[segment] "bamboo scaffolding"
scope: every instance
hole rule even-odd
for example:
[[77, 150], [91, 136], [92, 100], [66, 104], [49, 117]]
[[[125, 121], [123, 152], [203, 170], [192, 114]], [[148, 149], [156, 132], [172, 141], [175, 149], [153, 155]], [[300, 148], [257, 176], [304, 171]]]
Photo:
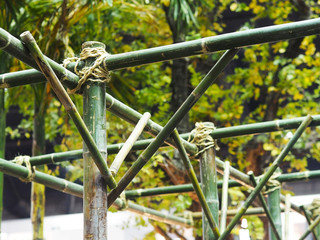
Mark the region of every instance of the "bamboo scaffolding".
[[[265, 212], [267, 217], [268, 217], [269, 222], [274, 235], [277, 240], [281, 240], [281, 238], [278, 231], [277, 230], [276, 225], [270, 212], [268, 208], [268, 206], [265, 200], [265, 198], [261, 192], [260, 191], [258, 195], [262, 206]], [[248, 174], [252, 182], [254, 187], [258, 186], [253, 172], [251, 171], [249, 171]], [[279, 206], [280, 208], [280, 203]]]
[[[219, 202], [217, 182], [217, 176], [215, 158], [215, 150], [213, 146], [202, 153], [200, 159], [200, 170], [201, 186], [205, 199], [208, 204], [209, 209], [213, 216], [213, 218], [218, 226], [219, 220]], [[203, 213], [202, 225], [203, 233], [202, 235], [204, 240], [211, 239], [218, 239], [215, 237], [205, 216]], [[190, 161], [184, 148], [183, 150], [179, 150], [181, 156], [181, 151], [183, 151], [183, 156], [181, 158], [186, 162], [185, 165], [187, 164], [191, 165]], [[182, 143], [179, 136], [175, 130], [175, 138], [179, 140], [176, 140], [180, 142], [183, 149]]]
[[[191, 41], [163, 46], [126, 53], [111, 55], [104, 61], [109, 70], [115, 70], [140, 65], [186, 57], [195, 55], [212, 53], [213, 52], [235, 48], [240, 48], [251, 45], [273, 42], [303, 37], [320, 33], [320, 19], [314, 19], [265, 27], [214, 36]], [[10, 54], [31, 66], [38, 69], [34, 62], [25, 50], [21, 42], [13, 36], [4, 30], [0, 28], [0, 48]], [[26, 79], [14, 80], [14, 76], [7, 75], [6, 81], [1, 80], [0, 85], [7, 85], [5, 87], [18, 86], [18, 81], [20, 81], [20, 85], [25, 84], [30, 84], [46, 80], [44, 78], [40, 79], [40, 73], [35, 70], [28, 72]], [[67, 79], [62, 79], [68, 87], [73, 88], [77, 82], [77, 78], [69, 72], [65, 72], [64, 68], [51, 60], [48, 61], [59, 77], [66, 75]], [[69, 64], [68, 69], [74, 69], [75, 64]], [[80, 62], [77, 67], [82, 68], [84, 64]], [[0, 75], [0, 80], [4, 77]], [[24, 75], [21, 72], [20, 76]]]
[[172, 117], [165, 126], [160, 132], [155, 139], [144, 151], [120, 180], [117, 188], [113, 189], [108, 196], [108, 204], [113, 202], [123, 191], [132, 180], [139, 172], [142, 168], [154, 154], [172, 132], [176, 126], [197, 101], [206, 90], [216, 79], [225, 67], [232, 59], [239, 50], [233, 49], [235, 50], [228, 50], [215, 65], [199, 84], [192, 92], [179, 109]]
[[79, 113], [76, 108], [68, 94], [66, 92], [59, 80], [48, 63], [30, 32], [25, 32], [20, 35], [21, 38], [27, 46], [30, 52], [36, 61], [39, 67], [46, 77], [57, 96], [74, 122], [81, 136], [89, 150], [95, 163], [99, 169], [103, 177], [108, 185], [111, 189], [117, 185], [104, 159], [98, 149], [93, 138], [87, 128]]
[[[114, 207], [118, 209], [124, 209], [138, 214], [149, 218], [155, 220], [171, 224], [176, 224], [188, 227], [192, 226], [192, 220], [175, 216], [171, 214], [167, 214], [148, 208], [140, 206], [129, 201], [127, 205], [123, 200], [118, 198], [114, 203]], [[44, 185], [47, 187], [81, 198], [83, 198], [83, 186], [66, 180], [61, 178], [55, 177], [41, 172], [35, 171], [34, 174], [33, 181]], [[27, 178], [29, 174], [29, 170], [25, 167], [11, 162], [4, 159], [0, 158], [0, 171], [8, 175], [18, 178], [22, 180]]]
[[220, 232], [224, 232], [226, 225], [227, 216], [228, 202], [228, 197], [229, 179], [230, 167], [230, 163], [229, 161], [225, 161], [224, 170], [223, 181], [221, 201], [222, 202], [221, 207], [220, 226]]
[[116, 156], [110, 167], [110, 169], [111, 173], [115, 176], [117, 173], [122, 163], [132, 148], [134, 144], [137, 140], [138, 138], [141, 134], [144, 128], [151, 116], [150, 113], [146, 112], [141, 118], [127, 140], [122, 147]]
[[221, 240], [226, 238], [248, 208], [257, 195], [265, 185], [269, 179], [289, 152], [293, 146], [299, 138], [310, 123], [312, 120], [312, 116], [308, 115], [285, 147], [280, 153], [276, 159], [272, 164], [261, 180], [257, 185], [257, 186], [252, 192], [247, 199], [243, 204], [239, 211], [227, 227], [220, 237]]

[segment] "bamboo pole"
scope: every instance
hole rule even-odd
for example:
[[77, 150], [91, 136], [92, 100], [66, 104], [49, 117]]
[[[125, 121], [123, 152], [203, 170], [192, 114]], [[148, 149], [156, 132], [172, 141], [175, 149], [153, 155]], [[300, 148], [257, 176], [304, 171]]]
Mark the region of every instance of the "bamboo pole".
[[[0, 27], [0, 49], [8, 53], [13, 56], [32, 67], [38, 70], [40, 70], [39, 66], [37, 65], [35, 61], [29, 53], [29, 52], [23, 44], [22, 42], [6, 31]], [[44, 57], [46, 60], [54, 70], [57, 75], [61, 78], [64, 85], [72, 89], [73, 86], [76, 86], [79, 79], [78, 76], [66, 69], [61, 65], [46, 57]], [[30, 70], [29, 69], [26, 80], [32, 79], [30, 82], [24, 81], [24, 71], [20, 71], [15, 81], [20, 77], [22, 77], [21, 80], [26, 84], [37, 83], [39, 78], [40, 79], [39, 74], [43, 76], [41, 72], [34, 70]], [[1, 81], [0, 82], [0, 86], [5, 87], [5, 88], [10, 87], [10, 83], [6, 82], [5, 80], [8, 75], [10, 76], [12, 74], [5, 74], [0, 77]], [[44, 82], [47, 80], [45, 78], [41, 78], [42, 82]], [[31, 71], [37, 74], [35, 75], [30, 75]]]
[[224, 232], [226, 225], [227, 216], [228, 204], [228, 197], [229, 179], [229, 175], [230, 163], [229, 161], [225, 161], [224, 168], [223, 182], [221, 202], [222, 202], [221, 208], [220, 225], [220, 232]]
[[[33, 130], [32, 153], [33, 157], [34, 156], [40, 155], [45, 153], [45, 107], [46, 101], [44, 100], [45, 96], [46, 85], [45, 83], [41, 83], [33, 86], [34, 92], [34, 109]], [[44, 239], [43, 230], [45, 210], [45, 199], [46, 201], [45, 192], [45, 186], [34, 182], [32, 182], [31, 187], [31, 218], [33, 230], [33, 239], [38, 240]], [[38, 171], [44, 171], [44, 166], [38, 166]]]
[[[202, 54], [206, 54], [218, 51], [235, 48], [239, 48], [251, 45], [267, 43], [272, 42], [303, 37], [320, 33], [320, 19], [314, 19], [265, 27], [219, 35], [181, 43], [179, 43], [126, 53], [111, 55], [104, 61], [109, 70], [114, 70], [151, 63], [169, 60]], [[31, 66], [37, 68], [20, 41], [4, 30], [0, 28], [0, 48]], [[29, 84], [34, 83], [38, 80], [45, 81], [45, 79], [39, 79], [39, 72], [33, 71], [32, 75], [28, 75], [28, 81], [23, 80], [19, 84]], [[77, 80], [69, 71], [67, 78], [64, 82], [69, 85], [76, 85]], [[49, 64], [53, 67], [57, 74], [64, 74], [63, 67], [59, 66], [51, 60]], [[67, 69], [74, 69], [75, 64], [70, 63]], [[0, 83], [0, 86], [6, 84], [9, 88], [11, 84], [7, 80], [7, 83]], [[78, 68], [82, 68], [84, 64], [81, 61]]]
[[233, 219], [226, 229], [222, 234], [220, 238], [221, 240], [226, 238], [248, 208], [257, 195], [265, 185], [269, 179], [289, 152], [293, 146], [307, 127], [310, 123], [312, 120], [312, 116], [308, 115], [292, 137], [289, 142], [281, 152], [276, 159], [272, 164], [261, 180], [257, 185], [257, 186], [252, 192], [247, 199], [243, 204], [236, 216]]
[[[282, 233], [282, 223], [281, 219], [280, 198], [280, 188], [277, 188], [272, 191], [268, 192], [268, 204], [270, 211], [272, 221], [273, 220], [276, 230], [276, 231], [281, 237]], [[278, 240], [282, 238], [280, 238], [275, 234], [272, 227], [269, 227], [269, 229], [270, 239], [273, 240], [277, 239]], [[279, 168], [274, 172], [281, 172]]]
[[[212, 147], [202, 152], [200, 160], [200, 169], [201, 187], [206, 201], [214, 219], [217, 224], [219, 221], [219, 200], [217, 184], [217, 176], [215, 158], [215, 149]], [[202, 228], [203, 234], [202, 236], [204, 240], [212, 239], [216, 239], [219, 237], [216, 237], [211, 229], [208, 221], [205, 214], [203, 214], [202, 223]], [[187, 167], [187, 164], [192, 166], [189, 160], [185, 149], [179, 149], [181, 157]], [[175, 130], [176, 136], [175, 134], [176, 143], [180, 138]], [[182, 155], [181, 151], [184, 153]], [[182, 146], [181, 139], [180, 141]]]
[[123, 191], [127, 186], [159, 148], [181, 120], [203, 94], [206, 90], [215, 80], [225, 67], [232, 59], [234, 55], [239, 51], [234, 49], [232, 50], [228, 50], [221, 58], [204, 78], [200, 83], [192, 92], [179, 109], [172, 117], [165, 126], [160, 132], [155, 139], [144, 151], [120, 180], [118, 187], [114, 189], [109, 193], [108, 198], [108, 204], [110, 203], [109, 207], [114, 201]]
[[291, 204], [290, 199], [291, 195], [290, 194], [286, 194], [285, 209], [285, 219], [284, 236], [284, 240], [289, 240], [289, 230], [290, 222], [289, 224], [290, 218], [290, 214]]
[[316, 218], [311, 224], [308, 228], [306, 232], [299, 238], [299, 240], [303, 240], [304, 239], [317, 227], [320, 222], [320, 215], [316, 217]]
[[[281, 240], [281, 238], [279, 234], [282, 233], [277, 231], [276, 225], [273, 219], [273, 217], [270, 212], [268, 208], [267, 204], [265, 200], [265, 198], [261, 192], [259, 192], [259, 195], [258, 195], [262, 206], [268, 218], [270, 225], [275, 237], [277, 240]], [[253, 172], [251, 171], [249, 171], [248, 174], [252, 182], [254, 187], [258, 186]], [[280, 208], [280, 203], [279, 206]]]
[[[84, 170], [84, 199], [83, 203], [84, 219], [84, 239], [107, 239], [107, 188], [105, 183], [101, 178], [99, 170], [95, 165], [93, 161], [93, 157], [89, 151], [89, 147], [85, 144], [83, 148]], [[83, 109], [84, 121], [94, 140], [95, 141], [103, 159], [107, 159], [107, 155], [106, 122], [105, 99], [106, 83], [97, 81], [89, 81], [83, 84]], [[90, 48], [105, 48], [104, 43], [94, 42], [84, 42], [81, 49]], [[87, 67], [91, 66], [94, 62], [94, 58], [88, 58], [87, 63]]]
[[116, 156], [110, 167], [110, 169], [111, 173], [115, 176], [117, 173], [122, 163], [132, 148], [134, 144], [137, 140], [138, 138], [141, 134], [144, 128], [151, 116], [150, 113], [146, 112], [139, 121], [127, 140], [122, 147], [119, 152]]
[[[151, 219], [171, 224], [176, 224], [188, 227], [192, 227], [192, 220], [183, 218], [161, 212], [148, 208], [139, 206], [139, 205], [130, 202], [129, 200], [127, 204], [122, 200], [118, 198], [114, 203], [114, 207], [118, 209], [124, 209], [136, 213], [142, 216], [145, 216]], [[83, 186], [66, 180], [61, 178], [55, 177], [38, 171], [34, 171], [34, 176], [32, 181], [45, 185], [47, 187], [81, 198], [83, 198]], [[27, 178], [29, 174], [29, 170], [25, 167], [0, 158], [0, 171], [6, 174], [23, 180]]]
[[66, 92], [62, 85], [44, 57], [36, 42], [30, 32], [25, 32], [20, 35], [22, 40], [24, 41], [39, 66], [45, 75], [51, 86], [53, 90], [56, 94], [60, 101], [64, 106], [69, 115], [72, 119], [90, 152], [94, 161], [101, 173], [106, 182], [111, 189], [117, 185], [112, 175], [109, 170], [107, 165], [98, 148], [96, 145], [94, 140], [87, 128], [79, 113], [76, 108], [68, 94]]
[[[313, 224], [312, 223], [310, 216], [311, 214], [302, 204], [300, 207], [301, 211], [302, 210], [305, 217], [309, 225]], [[315, 240], [319, 240], [317, 233], [315, 230], [316, 229], [312, 229], [313, 236]]]
[[[6, 120], [5, 101], [5, 91], [4, 89], [0, 89], [0, 158], [4, 158], [5, 156], [5, 150], [6, 136], [5, 132], [6, 124]], [[4, 179], [2, 171], [0, 174], [0, 238], [1, 236], [1, 225], [2, 221], [3, 205], [3, 195]]]

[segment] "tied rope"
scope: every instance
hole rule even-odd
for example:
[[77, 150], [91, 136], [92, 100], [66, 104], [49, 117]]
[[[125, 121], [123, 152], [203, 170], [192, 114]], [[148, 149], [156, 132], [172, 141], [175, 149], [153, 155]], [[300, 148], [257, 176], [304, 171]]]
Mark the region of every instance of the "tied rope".
[[120, 194], [120, 198], [122, 201], [122, 206], [118, 209], [120, 210], [124, 210], [128, 208], [129, 206], [128, 200], [126, 199], [125, 192], [123, 192]]
[[[281, 183], [276, 179], [282, 174], [279, 172], [274, 172], [272, 176], [269, 179], [266, 184], [267, 188], [267, 189], [263, 191], [263, 194], [267, 194], [274, 191], [278, 189], [280, 189], [281, 185]], [[257, 182], [261, 182], [260, 181], [264, 175], [260, 175], [262, 176], [257, 177]]]
[[307, 208], [312, 214], [312, 218], [314, 218], [320, 215], [320, 199], [318, 198], [314, 198], [316, 199], [313, 199], [312, 203]]
[[[212, 138], [210, 134], [212, 133], [212, 131], [216, 129], [216, 128], [212, 122], [197, 122], [195, 125], [195, 129], [192, 130], [188, 140], [191, 143], [195, 143], [193, 144], [197, 145], [200, 150], [194, 155], [197, 156], [205, 151], [210, 148], [215, 147], [216, 150], [219, 150], [216, 140]], [[191, 141], [191, 139], [193, 135], [193, 139]]]
[[193, 226], [194, 224], [193, 215], [192, 211], [186, 210], [185, 210], [183, 214], [183, 218], [184, 218], [190, 221], [190, 225]]
[[[78, 91], [85, 82], [89, 81], [100, 82], [104, 82], [108, 83], [110, 80], [110, 75], [104, 60], [105, 60], [106, 57], [110, 55], [110, 54], [106, 52], [104, 48], [100, 47], [96, 47], [98, 48], [85, 48], [81, 51], [80, 56], [80, 58], [75, 57], [71, 58], [68, 58], [63, 61], [63, 66], [66, 67], [69, 63], [74, 62], [76, 62], [74, 69], [74, 71], [79, 77], [78, 85], [73, 89], [68, 91], [71, 95]], [[91, 65], [92, 66], [82, 68], [79, 72], [77, 69], [77, 67], [80, 61], [83, 61], [89, 58], [96, 58], [95, 62]]]
[[22, 181], [26, 182], [30, 182], [34, 180], [35, 174], [35, 166], [32, 166], [30, 162], [30, 156], [18, 156], [14, 158], [13, 162], [17, 164], [22, 166], [25, 165], [28, 171], [28, 174], [26, 178], [18, 178]]

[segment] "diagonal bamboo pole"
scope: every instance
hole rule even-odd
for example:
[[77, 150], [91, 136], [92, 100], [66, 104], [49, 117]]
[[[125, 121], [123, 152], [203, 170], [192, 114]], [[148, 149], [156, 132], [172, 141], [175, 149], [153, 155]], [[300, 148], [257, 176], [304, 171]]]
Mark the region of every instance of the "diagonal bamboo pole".
[[252, 202], [265, 185], [269, 179], [289, 152], [299, 138], [310, 123], [312, 120], [312, 116], [308, 115], [285, 147], [264, 175], [264, 176], [261, 180], [257, 185], [257, 186], [252, 192], [242, 206], [237, 214], [230, 223], [220, 237], [221, 240], [226, 238], [248, 208]]
[[[271, 226], [271, 228], [277, 240], [281, 240], [281, 238], [278, 231], [277, 230], [275, 223], [271, 214], [268, 208], [268, 206], [265, 200], [265, 198], [261, 192], [260, 191], [258, 195], [262, 206], [265, 212]], [[258, 186], [253, 172], [251, 171], [249, 171], [248, 174], [252, 182], [254, 187]]]
[[[302, 204], [300, 207], [301, 211], [302, 210], [305, 217], [309, 225], [313, 224], [312, 223], [310, 216], [311, 214]], [[319, 239], [315, 230], [316, 229], [312, 229], [313, 236], [315, 240], [319, 240]]]
[[166, 125], [160, 132], [157, 136], [155, 140], [149, 145], [139, 157], [121, 179], [119, 183], [117, 188], [113, 189], [108, 196], [108, 201], [109, 207], [114, 201], [123, 191], [132, 180], [139, 172], [142, 168], [154, 154], [163, 143], [168, 136], [169, 136], [176, 126], [197, 101], [203, 94], [206, 90], [216, 79], [225, 67], [232, 59], [238, 50], [234, 49], [232, 50], [228, 50], [221, 58], [204, 78], [200, 83], [192, 92], [175, 114], [171, 118]]
[[[297, 38], [316, 34], [320, 34], [320, 18], [265, 27], [243, 31], [235, 32], [191, 41], [163, 46], [142, 50], [132, 52], [113, 55], [109, 56], [104, 62], [109, 70], [113, 70], [145, 64], [164, 61], [196, 55], [203, 54], [235, 48], [239, 48], [251, 45], [266, 43]], [[0, 28], [0, 48], [31, 66], [38, 69], [34, 62], [30, 57], [20, 41], [4, 30]], [[19, 84], [16, 79], [14, 85], [8, 81], [0, 83], [0, 86], [5, 84], [7, 87], [35, 83], [39, 81], [45, 81], [45, 78], [39, 79], [39, 72], [33, 70], [28, 73], [26, 79], [22, 78]], [[77, 79], [70, 72], [64, 73], [64, 69], [56, 63], [49, 59], [50, 64], [59, 76], [67, 74], [67, 79], [64, 79], [64, 83], [68, 85], [72, 89], [77, 83]], [[69, 64], [68, 69], [74, 69], [75, 64]], [[83, 67], [83, 62], [80, 62], [79, 68]]]
[[92, 155], [92, 157], [106, 182], [111, 189], [117, 185], [112, 175], [111, 174], [105, 161], [98, 149], [93, 138], [87, 128], [79, 113], [76, 108], [71, 99], [65, 90], [43, 55], [36, 42], [30, 32], [25, 32], [21, 34], [21, 38], [25, 43], [30, 51], [30, 52], [43, 72], [60, 101], [64, 106], [69, 115], [73, 120], [87, 147]]
[[320, 222], [320, 216], [317, 216], [316, 218], [311, 224], [308, 228], [306, 232], [299, 238], [299, 240], [303, 240], [304, 239], [317, 227]]
[[[211, 176], [210, 179], [205, 178], [205, 182], [202, 183], [202, 188], [205, 190], [202, 190], [198, 181], [195, 173], [191, 163], [183, 146], [177, 130], [174, 129], [172, 136], [176, 144], [180, 154], [181, 159], [182, 159], [187, 171], [189, 177], [200, 202], [204, 215], [206, 219], [203, 224], [208, 224], [209, 226], [203, 226], [204, 234], [204, 239], [211, 239], [214, 237], [217, 239], [220, 235], [217, 223], [218, 221], [218, 208], [216, 205], [212, 206], [212, 202], [211, 195], [209, 199], [205, 197], [204, 192], [208, 193], [208, 190], [204, 186], [207, 182], [207, 180], [213, 180]], [[217, 194], [217, 189], [213, 190], [215, 195]], [[209, 234], [209, 230], [211, 228], [213, 234]], [[216, 182], [216, 179], [213, 181]], [[209, 202], [210, 204], [211, 206], [209, 206]], [[204, 156], [207, 157], [209, 156]], [[218, 196], [213, 196], [216, 197]]]
[[[140, 206], [129, 201], [126, 203], [121, 199], [118, 198], [114, 203], [113, 207], [120, 209], [124, 209], [133, 212], [142, 216], [145, 216], [151, 219], [170, 224], [181, 225], [181, 226], [190, 227], [193, 225], [191, 220], [183, 218], [157, 211], [156, 210]], [[34, 171], [34, 176], [32, 181], [45, 185], [47, 187], [81, 198], [83, 198], [83, 186], [66, 180], [61, 178], [55, 177], [38, 171]], [[29, 174], [29, 169], [25, 167], [11, 162], [4, 159], [0, 158], [0, 171], [8, 175], [18, 178], [22, 180], [27, 179]]]

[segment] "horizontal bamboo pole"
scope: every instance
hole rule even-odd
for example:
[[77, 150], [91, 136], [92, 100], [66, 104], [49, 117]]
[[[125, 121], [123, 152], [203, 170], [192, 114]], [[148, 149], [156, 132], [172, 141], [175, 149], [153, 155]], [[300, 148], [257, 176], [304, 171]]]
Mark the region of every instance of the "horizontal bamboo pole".
[[[316, 34], [320, 34], [320, 18], [265, 27], [219, 35], [181, 43], [179, 43], [120, 54], [111, 55], [106, 58], [105, 63], [109, 70], [114, 70], [151, 63], [164, 61], [196, 55], [202, 54], [206, 54], [218, 51], [235, 48], [239, 48], [251, 45], [260, 44], [297, 38]], [[23, 47], [20, 41], [4, 30], [0, 28], [0, 48], [31, 66], [36, 67], [34, 63]], [[34, 71], [28, 73], [28, 77], [18, 80], [14, 80], [14, 75], [8, 75], [6, 83], [0, 82], [0, 87], [5, 84], [8, 87], [45, 81], [45, 79], [39, 77], [41, 73]], [[63, 73], [63, 68], [56, 65], [57, 63], [49, 62], [59, 77], [59, 73]], [[68, 85], [72, 90], [75, 78], [69, 78], [63, 82]], [[72, 63], [67, 66], [70, 70], [74, 69], [76, 64]], [[78, 65], [79, 69], [83, 67], [85, 63], [81, 62]], [[0, 74], [0, 79], [3, 77]]]
[[[190, 220], [179, 217], [174, 216], [171, 214], [167, 214], [148, 208], [139, 206], [139, 205], [129, 202], [127, 208], [126, 205], [122, 199], [117, 199], [113, 206], [118, 209], [124, 208], [127, 210], [152, 219], [155, 220], [171, 224], [178, 224], [184, 226], [190, 227], [192, 224]], [[83, 198], [83, 186], [66, 180], [61, 178], [55, 177], [35, 170], [33, 181], [39, 183], [56, 190], [67, 193], [80, 198]], [[29, 171], [26, 167], [18, 165], [4, 159], [0, 158], [0, 171], [8, 175], [18, 178], [22, 179], [28, 179]]]
[[41, 51], [32, 35], [28, 30], [20, 35], [21, 38], [26, 45], [32, 56], [50, 84], [51, 87], [56, 94], [58, 98], [63, 105], [75, 124], [92, 157], [102, 176], [108, 185], [111, 189], [116, 188], [117, 184], [110, 171], [96, 144], [87, 127], [80, 115], [76, 107], [69, 96], [59, 80], [45, 57]]
[[268, 170], [261, 179], [255, 188], [248, 197], [239, 210], [239, 211], [227, 227], [226, 229], [221, 235], [219, 239], [222, 240], [226, 238], [234, 227], [237, 224], [241, 217], [246, 211], [259, 192], [260, 192], [275, 171], [279, 166], [279, 165], [287, 155], [292, 148], [296, 142], [300, 137], [304, 131], [311, 122], [312, 118], [309, 114], [296, 131], [295, 133], [288, 143], [280, 153], [276, 159], [269, 168]]
[[[32, 67], [38, 70], [40, 69], [22, 42], [6, 31], [0, 27], [0, 49], [8, 53], [13, 56]], [[66, 87], [72, 88], [72, 87], [76, 86], [79, 79], [77, 75], [66, 69], [59, 64], [47, 57], [45, 58]], [[46, 80], [40, 71], [33, 70], [28, 70], [27, 75], [22, 71], [18, 73], [16, 79], [12, 79], [14, 82], [15, 87], [20, 78], [22, 85], [36, 83], [38, 79], [42, 82], [46, 81]], [[7, 76], [12, 76], [12, 72], [11, 74], [2, 74], [0, 77], [0, 87], [2, 88], [6, 87], [10, 87], [11, 83], [5, 80]], [[43, 77], [40, 79], [41, 74]], [[26, 76], [24, 79], [24, 75]]]
[[[266, 216], [264, 209], [261, 207], [257, 207], [253, 208], [249, 208], [244, 215], [245, 216], [249, 216], [253, 215], [258, 216]], [[227, 216], [230, 217], [235, 216], [238, 212], [240, 210], [236, 209], [231, 209], [227, 210]], [[202, 212], [192, 212], [192, 216], [194, 219], [198, 219], [202, 218]], [[176, 216], [182, 216], [185, 214], [176, 214]], [[219, 215], [221, 216], [221, 211], [219, 211]], [[282, 210], [283, 211], [284, 211], [283, 207]]]

